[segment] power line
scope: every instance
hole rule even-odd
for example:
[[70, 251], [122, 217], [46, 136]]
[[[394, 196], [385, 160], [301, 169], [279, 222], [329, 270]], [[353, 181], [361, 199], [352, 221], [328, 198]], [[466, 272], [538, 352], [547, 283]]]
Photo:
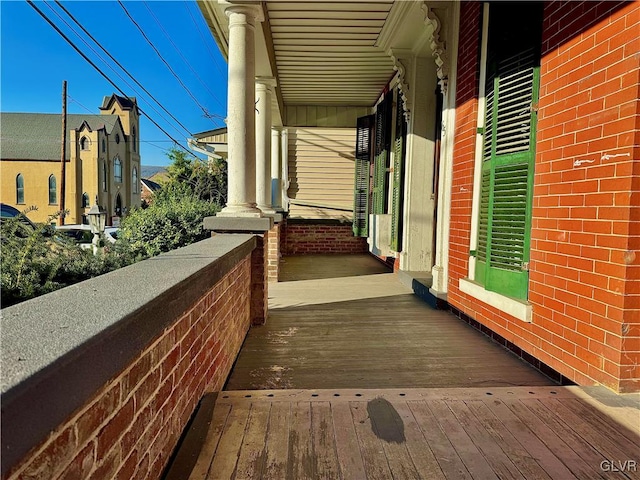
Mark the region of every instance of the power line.
[[159, 27], [167, 39], [171, 44], [194, 75], [200, 82], [204, 88], [208, 91], [211, 96], [220, 106], [224, 108], [221, 102], [218, 98], [209, 88], [189, 62], [185, 57], [181, 51], [173, 41], [156, 16], [145, 0], [141, 3], [143, 3], [149, 12], [151, 16]]
[[184, 2], [185, 7], [199, 34], [201, 38], [203, 43], [212, 59], [215, 66], [222, 77], [226, 74], [223, 72], [215, 55], [212, 51], [207, 41], [200, 28], [200, 26], [193, 15], [190, 8], [189, 9], [190, 2]]
[[[82, 30], [89, 38], [94, 41], [107, 56], [131, 78], [149, 97], [159, 105], [161, 109], [167, 113], [190, 137], [191, 135], [189, 129], [185, 126], [174, 116], [137, 80], [130, 74], [128, 70], [105, 49], [99, 41], [95, 39], [79, 21], [63, 6], [59, 0], [55, 0], [55, 2]], [[154, 107], [154, 111], [162, 117], [162, 116]], [[154, 106], [150, 105], [152, 109]]]
[[143, 37], [152, 48], [161, 60], [184, 89], [203, 112], [205, 117], [210, 119], [213, 121], [213, 117], [218, 117], [223, 118], [219, 115], [215, 114], [210, 114], [202, 104], [197, 99], [184, 83], [182, 81], [169, 64], [162, 56], [158, 50], [144, 32], [140, 26], [131, 15], [124, 5], [121, 0], [118, 0], [118, 3], [124, 11], [127, 16], [130, 20], [137, 28]]
[[[125, 97], [129, 97], [90, 59], [75, 45], [73, 41], [68, 38], [46, 15], [34, 4], [32, 0], [26, 0], [29, 5], [60, 35], [71, 45], [73, 49], [85, 59], [94, 69], [100, 73], [102, 77], [106, 80], [119, 92]], [[192, 152], [182, 145], [176, 140], [151, 117], [147, 114], [138, 106], [139, 111], [143, 114], [159, 129], [169, 138], [173, 140], [179, 147], [189, 154], [197, 158]]]
[[[95, 54], [98, 59], [99, 59], [108, 67], [124, 82], [127, 87], [135, 93], [137, 93], [133, 87], [123, 78], [121, 74], [110, 65], [79, 33], [50, 5], [46, 2], [43, 2], [81, 41]], [[162, 118], [163, 122], [164, 121], [173, 127], [175, 131], [181, 134], [181, 132], [174, 126], [152, 105], [149, 106]], [[191, 135], [189, 131], [185, 129], [187, 131], [187, 135]]]

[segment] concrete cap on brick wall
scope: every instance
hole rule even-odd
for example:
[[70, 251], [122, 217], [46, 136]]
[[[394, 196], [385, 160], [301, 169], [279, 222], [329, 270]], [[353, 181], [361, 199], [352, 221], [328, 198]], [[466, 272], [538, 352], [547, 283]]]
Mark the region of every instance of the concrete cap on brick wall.
[[264, 233], [268, 231], [273, 227], [274, 221], [273, 216], [255, 217], [226, 217], [213, 216], [204, 218], [204, 228], [219, 233]]

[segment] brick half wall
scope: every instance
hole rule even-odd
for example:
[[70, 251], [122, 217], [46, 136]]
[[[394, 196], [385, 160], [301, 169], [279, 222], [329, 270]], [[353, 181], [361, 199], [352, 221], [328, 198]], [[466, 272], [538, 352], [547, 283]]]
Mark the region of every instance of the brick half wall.
[[[251, 323], [251, 304], [252, 252], [255, 248], [255, 238], [249, 235], [221, 236], [166, 254], [167, 266], [162, 265], [162, 256], [156, 258], [152, 269], [178, 267], [168, 256], [181, 256], [185, 262], [228, 240], [220, 237], [232, 237], [233, 248], [198, 271], [190, 275], [131, 314], [135, 321], [121, 320], [119, 332], [106, 330], [65, 356], [72, 361], [55, 369], [58, 360], [46, 368], [55, 378], [33, 385], [33, 377], [25, 380], [3, 395], [3, 478], [156, 479], [160, 477], [190, 417], [204, 393], [222, 389]], [[82, 383], [91, 383], [90, 375], [108, 378], [62, 421], [51, 427], [44, 425], [48, 407], [54, 414], [62, 414], [50, 402], [67, 402], [67, 411], [73, 408], [73, 400], [88, 390]], [[53, 431], [15, 462], [15, 450], [24, 450], [27, 445], [20, 430], [30, 430], [35, 419], [37, 430]], [[112, 374], [101, 366], [110, 359], [118, 366]], [[140, 348], [132, 346], [139, 337], [148, 337]], [[101, 277], [82, 283], [80, 290], [93, 288], [89, 283]], [[123, 362], [122, 351], [132, 350], [130, 358]], [[116, 274], [111, 283], [116, 285], [121, 278]], [[35, 437], [29, 433], [26, 440], [33, 442]], [[10, 313], [5, 318], [22, 306], [17, 304]], [[30, 409], [35, 404], [41, 404], [37, 410]], [[143, 262], [132, 267], [144, 267]]]
[[287, 219], [283, 227], [286, 232], [282, 236], [283, 243], [281, 248], [284, 255], [327, 254], [356, 254], [369, 252], [366, 238], [353, 236], [352, 223], [329, 220], [319, 220]]

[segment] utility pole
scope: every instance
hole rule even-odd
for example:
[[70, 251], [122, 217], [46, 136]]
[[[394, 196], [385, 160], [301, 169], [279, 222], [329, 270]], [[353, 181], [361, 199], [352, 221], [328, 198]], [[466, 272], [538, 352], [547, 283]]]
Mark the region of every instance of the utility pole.
[[65, 217], [64, 211], [65, 207], [66, 173], [66, 141], [67, 119], [67, 81], [63, 79], [62, 92], [62, 130], [61, 153], [61, 171], [60, 194], [59, 205], [60, 215], [58, 218], [58, 222], [60, 226], [64, 225]]

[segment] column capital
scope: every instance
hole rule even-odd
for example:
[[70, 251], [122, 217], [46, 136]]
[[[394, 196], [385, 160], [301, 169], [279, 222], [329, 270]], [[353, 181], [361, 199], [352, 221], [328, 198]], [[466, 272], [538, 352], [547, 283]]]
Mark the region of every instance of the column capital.
[[256, 89], [262, 91], [271, 91], [273, 87], [277, 86], [277, 82], [274, 77], [259, 76], [255, 77]]
[[249, 0], [218, 0], [218, 4], [222, 6], [227, 17], [230, 17], [233, 13], [246, 15], [255, 21], [262, 22], [265, 20], [264, 12], [262, 7], [261, 2]]

